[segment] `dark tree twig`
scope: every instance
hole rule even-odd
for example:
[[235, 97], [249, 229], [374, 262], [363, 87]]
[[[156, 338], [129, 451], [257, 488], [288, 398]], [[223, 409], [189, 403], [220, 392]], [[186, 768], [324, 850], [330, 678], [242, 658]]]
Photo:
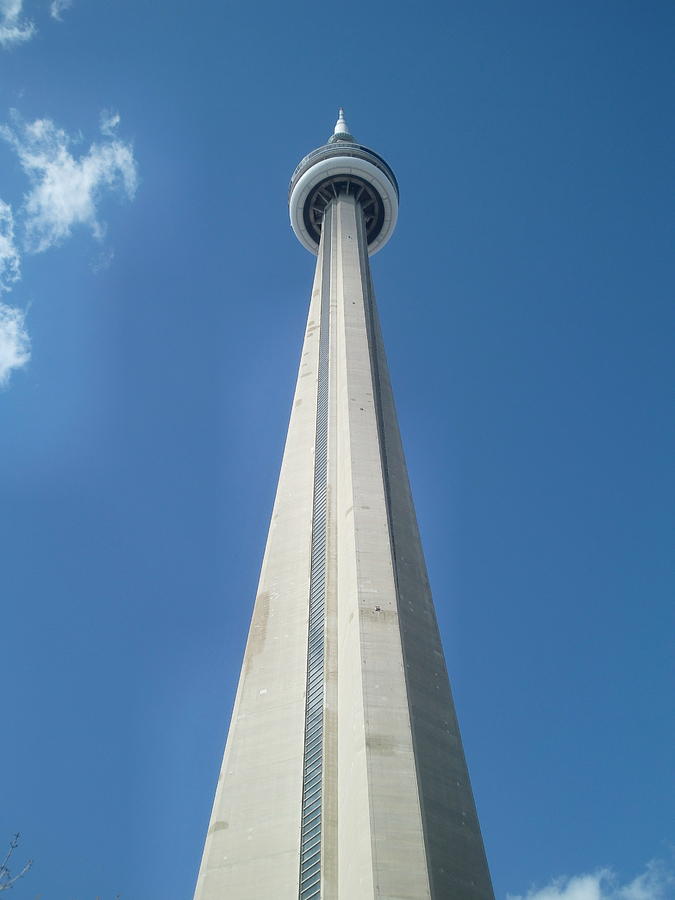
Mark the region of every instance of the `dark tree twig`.
[[12, 877], [9, 867], [9, 863], [14, 851], [19, 846], [20, 834], [16, 833], [11, 840], [8, 851], [4, 859], [0, 865], [0, 891], [9, 890], [21, 878], [27, 873], [32, 864], [32, 860], [28, 861], [20, 872]]

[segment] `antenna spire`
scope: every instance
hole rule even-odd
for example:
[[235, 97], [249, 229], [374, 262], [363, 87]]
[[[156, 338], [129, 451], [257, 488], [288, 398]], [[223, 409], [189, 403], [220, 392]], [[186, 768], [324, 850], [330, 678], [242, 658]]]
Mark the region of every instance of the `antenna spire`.
[[329, 140], [330, 144], [338, 141], [355, 142], [355, 140], [351, 134], [344, 115], [344, 110], [341, 106], [339, 109], [338, 118], [334, 128], [334, 132]]
[[338, 118], [334, 130], [334, 134], [349, 133], [349, 129], [345, 120], [344, 110], [341, 106], [339, 109]]

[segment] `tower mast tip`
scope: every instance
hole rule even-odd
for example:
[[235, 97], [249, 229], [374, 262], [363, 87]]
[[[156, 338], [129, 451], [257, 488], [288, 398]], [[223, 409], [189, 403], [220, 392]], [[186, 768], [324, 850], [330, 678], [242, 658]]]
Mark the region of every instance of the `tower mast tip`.
[[339, 109], [338, 118], [334, 130], [334, 134], [349, 134], [349, 129], [346, 122], [344, 114], [344, 110], [341, 106]]

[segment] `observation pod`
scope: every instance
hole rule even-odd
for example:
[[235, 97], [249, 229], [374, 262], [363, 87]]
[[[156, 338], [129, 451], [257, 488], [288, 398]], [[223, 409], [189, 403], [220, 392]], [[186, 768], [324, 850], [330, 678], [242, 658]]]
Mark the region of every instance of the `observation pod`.
[[334, 132], [326, 144], [305, 156], [293, 173], [289, 190], [289, 206], [291, 225], [297, 237], [305, 248], [317, 255], [319, 248], [321, 229], [327, 204], [341, 193], [351, 195], [360, 203], [364, 215], [368, 252], [371, 256], [384, 246], [392, 235], [397, 220], [399, 195], [398, 184], [391, 169], [381, 156], [357, 142], [349, 131], [341, 108]]

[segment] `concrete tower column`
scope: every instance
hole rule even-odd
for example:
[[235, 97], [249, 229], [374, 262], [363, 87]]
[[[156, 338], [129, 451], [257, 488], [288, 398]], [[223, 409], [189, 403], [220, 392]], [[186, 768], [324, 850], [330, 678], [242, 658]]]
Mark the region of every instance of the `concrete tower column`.
[[400, 438], [370, 273], [369, 256], [387, 242], [397, 221], [398, 189], [392, 171], [378, 155], [354, 142], [341, 112], [333, 137], [301, 162], [290, 185], [291, 224], [303, 244], [317, 254], [316, 273], [288, 434], [255, 608], [194, 900], [492, 900], [493, 894], [433, 607]]

